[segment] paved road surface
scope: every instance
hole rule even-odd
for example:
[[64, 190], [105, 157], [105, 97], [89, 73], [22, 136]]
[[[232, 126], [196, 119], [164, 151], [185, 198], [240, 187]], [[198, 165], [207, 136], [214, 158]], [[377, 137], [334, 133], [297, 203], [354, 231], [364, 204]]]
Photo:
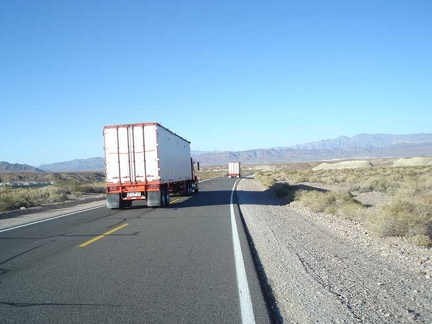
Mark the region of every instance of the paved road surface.
[[[53, 220], [0, 233], [0, 323], [215, 323], [242, 323], [236, 265], [234, 256], [230, 212], [230, 198], [235, 179], [218, 179], [202, 182], [199, 193], [191, 197], [173, 197], [169, 208], [148, 208], [143, 205], [124, 210], [96, 209]], [[234, 207], [252, 308], [252, 316], [243, 317], [243, 322], [254, 319], [257, 324], [270, 322], [238, 213]]]

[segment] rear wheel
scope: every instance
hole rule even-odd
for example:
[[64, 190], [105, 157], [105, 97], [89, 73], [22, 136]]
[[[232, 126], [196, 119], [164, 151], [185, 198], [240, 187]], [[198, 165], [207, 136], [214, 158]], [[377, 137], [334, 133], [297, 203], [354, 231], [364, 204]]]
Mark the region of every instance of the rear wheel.
[[120, 209], [124, 209], [126, 205], [125, 201], [120, 198], [119, 207]]
[[168, 206], [170, 202], [170, 198], [169, 187], [167, 184], [165, 187], [166, 199], [166, 203], [167, 201], [166, 205]]
[[193, 190], [192, 186], [192, 182], [191, 181], [187, 181], [187, 194], [188, 196], [192, 195]]
[[165, 191], [165, 186], [161, 186], [160, 189], [161, 204], [159, 205], [162, 207], [166, 207], [167, 205], [167, 203]]
[[161, 199], [161, 207], [164, 207], [168, 206], [170, 201], [169, 190], [167, 185], [162, 185], [160, 189]]

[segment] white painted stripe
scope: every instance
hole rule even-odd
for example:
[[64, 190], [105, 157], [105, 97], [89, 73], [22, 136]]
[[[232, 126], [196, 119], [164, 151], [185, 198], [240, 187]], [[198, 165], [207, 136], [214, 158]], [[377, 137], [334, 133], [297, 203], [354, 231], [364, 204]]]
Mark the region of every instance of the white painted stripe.
[[89, 211], [95, 209], [101, 208], [101, 206], [96, 206], [98, 207], [94, 207], [81, 210], [74, 212], [56, 216], [48, 218], [19, 225], [4, 229], [0, 230], [0, 233], [9, 231], [24, 227], [29, 226], [40, 223], [56, 219], [65, 217], [76, 214], [82, 212]]
[[237, 280], [238, 291], [240, 302], [241, 316], [243, 324], [251, 324], [255, 322], [251, 298], [249, 290], [245, 267], [236, 222], [233, 203], [234, 197], [234, 193], [236, 189], [237, 183], [242, 179], [238, 179], [234, 185], [231, 193], [230, 202], [230, 206], [231, 222], [233, 241]]

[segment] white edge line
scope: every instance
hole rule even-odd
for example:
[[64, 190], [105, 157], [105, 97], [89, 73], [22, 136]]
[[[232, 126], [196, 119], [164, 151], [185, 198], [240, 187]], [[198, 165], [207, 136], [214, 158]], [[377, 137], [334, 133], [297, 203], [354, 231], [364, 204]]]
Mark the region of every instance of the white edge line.
[[51, 217], [40, 220], [27, 223], [0, 230], [0, 234], [1, 233], [13, 230], [24, 227], [29, 226], [40, 223], [56, 219], [65, 217], [76, 214], [82, 212], [89, 211], [95, 209], [97, 209], [102, 207], [104, 206], [100, 206], [96, 207], [93, 207], [81, 210], [78, 211], [65, 214]]
[[243, 324], [248, 323], [255, 323], [255, 319], [252, 304], [246, 273], [240, 242], [239, 236], [237, 228], [235, 216], [233, 203], [234, 199], [234, 193], [236, 189], [237, 183], [242, 179], [238, 179], [235, 183], [231, 193], [230, 202], [230, 206], [231, 222], [233, 241], [236, 272], [238, 291], [240, 302], [240, 306], [242, 322]]

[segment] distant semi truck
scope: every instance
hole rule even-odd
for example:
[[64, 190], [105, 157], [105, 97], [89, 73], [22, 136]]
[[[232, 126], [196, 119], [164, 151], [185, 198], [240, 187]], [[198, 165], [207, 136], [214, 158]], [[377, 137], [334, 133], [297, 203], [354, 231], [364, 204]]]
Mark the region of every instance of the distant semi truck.
[[241, 174], [240, 169], [240, 162], [230, 162], [228, 166], [228, 178], [240, 178]]
[[194, 192], [198, 192], [198, 179], [195, 174], [193, 161], [191, 157], [190, 142], [179, 136], [156, 122], [105, 126], [103, 129], [104, 141], [106, 181], [107, 208], [119, 208], [130, 207], [134, 201], [145, 200], [150, 207], [166, 207], [170, 200], [170, 193], [185, 195], [190, 195]]

